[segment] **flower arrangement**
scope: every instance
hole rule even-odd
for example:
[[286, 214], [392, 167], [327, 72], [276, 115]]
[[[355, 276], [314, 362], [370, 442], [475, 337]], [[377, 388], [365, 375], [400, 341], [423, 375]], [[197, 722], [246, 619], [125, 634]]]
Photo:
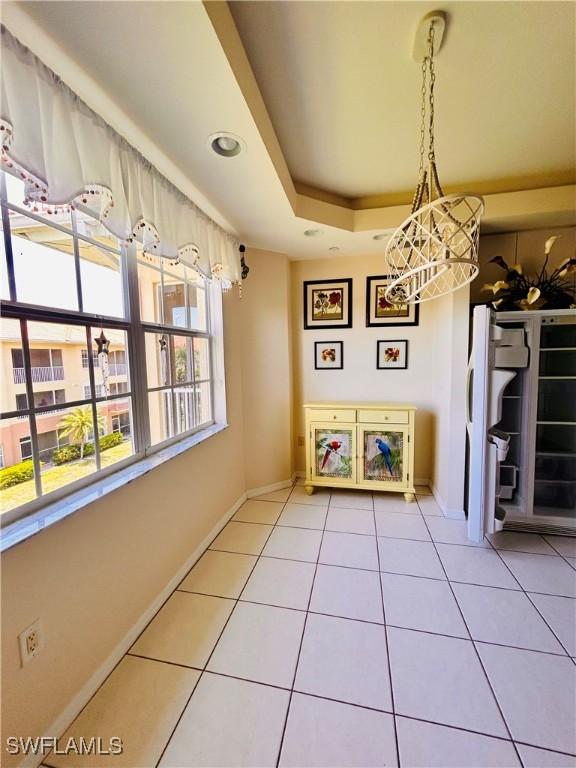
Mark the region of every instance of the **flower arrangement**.
[[576, 273], [576, 257], [566, 259], [549, 273], [548, 264], [551, 252], [558, 236], [553, 236], [546, 241], [544, 251], [544, 261], [541, 269], [537, 276], [528, 276], [523, 273], [522, 265], [518, 263], [510, 266], [499, 256], [494, 257], [489, 263], [495, 263], [506, 271], [506, 278], [491, 284], [485, 284], [481, 290], [485, 292], [492, 292], [493, 296], [490, 302], [493, 308], [500, 311], [575, 308], [574, 282], [570, 284], [566, 277]]

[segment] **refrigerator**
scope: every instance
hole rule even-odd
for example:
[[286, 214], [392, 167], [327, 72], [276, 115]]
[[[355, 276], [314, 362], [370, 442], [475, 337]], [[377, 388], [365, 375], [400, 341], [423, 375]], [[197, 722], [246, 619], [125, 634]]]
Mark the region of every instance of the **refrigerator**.
[[468, 537], [480, 543], [484, 535], [505, 529], [576, 535], [576, 310], [496, 312], [485, 306], [477, 306], [473, 311], [472, 341], [467, 380], [468, 483]]

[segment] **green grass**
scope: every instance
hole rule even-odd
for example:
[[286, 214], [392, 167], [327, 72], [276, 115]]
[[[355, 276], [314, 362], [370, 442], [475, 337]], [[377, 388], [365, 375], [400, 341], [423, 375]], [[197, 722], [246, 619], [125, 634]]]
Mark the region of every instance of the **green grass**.
[[[92, 456], [85, 459], [46, 469], [41, 474], [43, 494], [46, 494], [80, 479], [95, 471], [95, 458]], [[34, 479], [0, 491], [0, 510], [4, 512], [17, 507], [32, 500], [36, 497]], [[127, 440], [122, 443], [101, 453], [101, 464], [103, 468], [119, 461], [131, 455], [132, 451], [131, 441]]]

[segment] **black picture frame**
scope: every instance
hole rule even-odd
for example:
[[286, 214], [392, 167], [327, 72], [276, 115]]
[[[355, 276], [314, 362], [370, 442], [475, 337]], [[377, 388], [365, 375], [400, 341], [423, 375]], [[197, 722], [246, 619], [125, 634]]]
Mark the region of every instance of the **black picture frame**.
[[375, 276], [373, 275], [366, 278], [366, 326], [382, 328], [389, 327], [419, 326], [419, 304], [413, 304], [409, 305], [408, 314], [408, 319], [400, 318], [376, 318], [375, 302], [376, 294], [376, 290], [379, 283], [382, 284], [390, 283], [393, 278], [389, 275], [381, 275]]
[[[376, 368], [379, 370], [406, 370], [408, 367], [408, 356], [409, 342], [407, 339], [397, 340], [377, 340], [376, 351]], [[385, 365], [381, 364], [381, 345], [404, 345], [403, 365], [389, 364]]]
[[[315, 370], [343, 370], [343, 341], [316, 341], [314, 344], [314, 364]], [[339, 355], [339, 364], [333, 365], [330, 364], [326, 365], [318, 365], [318, 355], [319, 347], [327, 348], [327, 345], [340, 346]]]
[[[307, 281], [303, 281], [304, 330], [310, 330], [315, 329], [352, 328], [352, 322], [353, 292], [352, 278], [345, 278], [343, 279], [338, 279]], [[325, 293], [338, 287], [342, 287], [342, 317], [332, 321], [320, 320], [314, 320], [310, 313], [312, 308], [313, 294], [316, 291], [321, 291], [322, 286], [326, 286]]]

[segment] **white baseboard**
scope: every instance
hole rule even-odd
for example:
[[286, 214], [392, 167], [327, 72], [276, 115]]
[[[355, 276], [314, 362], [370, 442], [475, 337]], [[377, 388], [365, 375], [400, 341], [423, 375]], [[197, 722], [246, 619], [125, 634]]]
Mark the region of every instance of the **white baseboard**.
[[448, 508], [446, 503], [435, 486], [431, 486], [432, 492], [445, 517], [452, 519], [461, 520], [466, 520], [466, 514], [463, 509], [453, 508]]
[[252, 498], [264, 494], [269, 493], [291, 487], [294, 481], [294, 477], [290, 479], [286, 480], [260, 487], [247, 490], [246, 494], [246, 498]]
[[[220, 519], [138, 620], [134, 625], [56, 719], [52, 723], [43, 735], [60, 738], [133, 644], [139, 635], [179, 584], [212, 541], [244, 502], [248, 495], [243, 493]], [[29, 754], [19, 764], [21, 768], [37, 768], [46, 756]]]
[[427, 478], [415, 478], [414, 481], [414, 485], [417, 486], [423, 486], [427, 487], [431, 489], [432, 485], [429, 479]]

